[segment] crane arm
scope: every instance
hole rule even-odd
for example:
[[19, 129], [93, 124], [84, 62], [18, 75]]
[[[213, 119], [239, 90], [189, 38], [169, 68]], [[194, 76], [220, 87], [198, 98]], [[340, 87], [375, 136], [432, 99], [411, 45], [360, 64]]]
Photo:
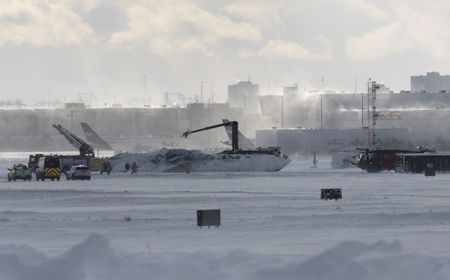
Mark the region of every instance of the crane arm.
[[181, 135], [186, 138], [191, 134], [199, 132], [216, 128], [226, 126], [231, 126], [232, 128], [232, 149], [235, 151], [239, 150], [238, 141], [238, 122], [236, 121], [228, 121], [230, 122], [226, 122], [219, 124], [215, 125], [206, 127], [200, 129], [192, 130], [188, 130]]
[[224, 126], [231, 126], [232, 124], [232, 122], [227, 122], [225, 123], [219, 124], [211, 126], [206, 127], [204, 128], [193, 130], [188, 129], [187, 131], [182, 134], [182, 137], [188, 138], [186, 137], [194, 133], [199, 132], [216, 128]]

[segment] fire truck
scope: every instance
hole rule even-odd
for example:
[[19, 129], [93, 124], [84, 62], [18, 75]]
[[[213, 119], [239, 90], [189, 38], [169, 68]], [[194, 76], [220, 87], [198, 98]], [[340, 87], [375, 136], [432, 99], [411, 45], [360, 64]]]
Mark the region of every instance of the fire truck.
[[353, 164], [369, 173], [373, 173], [380, 172], [384, 170], [395, 170], [396, 166], [397, 156], [398, 154], [419, 153], [429, 152], [431, 150], [419, 148], [416, 150], [386, 149], [364, 149], [358, 148], [361, 152], [354, 157]]

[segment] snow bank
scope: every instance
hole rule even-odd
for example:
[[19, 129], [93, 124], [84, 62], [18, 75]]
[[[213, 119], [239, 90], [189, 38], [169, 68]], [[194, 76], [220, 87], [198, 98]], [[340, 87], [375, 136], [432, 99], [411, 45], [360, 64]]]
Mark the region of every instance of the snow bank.
[[403, 253], [400, 244], [396, 242], [391, 243], [381, 242], [370, 244], [355, 242], [344, 242], [316, 256], [302, 261], [300, 257], [279, 257], [255, 255], [245, 251], [236, 251], [221, 253], [210, 253], [202, 252], [190, 254], [169, 255], [165, 254], [150, 254], [146, 256], [134, 257], [121, 255], [114, 251], [106, 238], [98, 235], [92, 235], [85, 241], [58, 257], [48, 258], [30, 247], [4, 246], [0, 247], [0, 280], [7, 280], [54, 280], [69, 279], [73, 280], [90, 279], [106, 279], [110, 280], [121, 279], [133, 280], [142, 279], [181, 279], [185, 280], [234, 279], [266, 280], [273, 279], [312, 279], [316, 280], [335, 279], [349, 280], [380, 279], [386, 280], [393, 279], [421, 280], [426, 279], [448, 279], [450, 275], [450, 259], [441, 259], [424, 255]]

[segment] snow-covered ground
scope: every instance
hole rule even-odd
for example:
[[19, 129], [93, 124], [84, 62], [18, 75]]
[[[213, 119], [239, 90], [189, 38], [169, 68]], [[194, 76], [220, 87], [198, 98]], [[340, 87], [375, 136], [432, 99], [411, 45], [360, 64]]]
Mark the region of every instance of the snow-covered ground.
[[[0, 177], [0, 279], [289, 279], [450, 279], [450, 174], [439, 174], [431, 179], [421, 175], [392, 173], [368, 174], [357, 169], [337, 170], [330, 169], [330, 161], [321, 159], [318, 169], [310, 168], [311, 160], [295, 160], [279, 173], [202, 173], [180, 174], [140, 174], [133, 176], [124, 173], [107, 176], [95, 175], [91, 181], [6, 182], [6, 170], [13, 160], [1, 159], [0, 168], [5, 171]], [[218, 228], [197, 228], [196, 223], [196, 209], [222, 209], [222, 225]], [[320, 189], [325, 187], [342, 187], [343, 199], [339, 201], [320, 201]], [[125, 221], [123, 217], [131, 217], [131, 221]]]

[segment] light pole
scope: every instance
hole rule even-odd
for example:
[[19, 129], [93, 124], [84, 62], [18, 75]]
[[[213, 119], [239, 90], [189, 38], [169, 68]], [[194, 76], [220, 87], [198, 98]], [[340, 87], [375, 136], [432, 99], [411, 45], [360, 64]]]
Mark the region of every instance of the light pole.
[[201, 81], [200, 88], [200, 103], [203, 103], [203, 83], [205, 82]]
[[285, 127], [284, 126], [284, 95], [281, 95], [281, 128]]
[[320, 129], [324, 128], [323, 127], [323, 102], [324, 86], [324, 78], [323, 75], [321, 80], [322, 84], [322, 91], [320, 97]]
[[144, 100], [148, 99], [147, 98], [147, 74], [144, 74]]
[[244, 120], [244, 133], [247, 134], [247, 120], [246, 116], [247, 108], [246, 93], [244, 95], [244, 110], [243, 114]]
[[71, 132], [73, 132], [73, 121], [74, 111], [72, 110], [70, 110], [70, 114], [71, 124]]
[[145, 103], [148, 102], [148, 107], [151, 108], [151, 98], [149, 94], [147, 94], [147, 86], [148, 88], [147, 81], [147, 73], [145, 73], [144, 76], [144, 105], [146, 108], [145, 104], [146, 105]]

